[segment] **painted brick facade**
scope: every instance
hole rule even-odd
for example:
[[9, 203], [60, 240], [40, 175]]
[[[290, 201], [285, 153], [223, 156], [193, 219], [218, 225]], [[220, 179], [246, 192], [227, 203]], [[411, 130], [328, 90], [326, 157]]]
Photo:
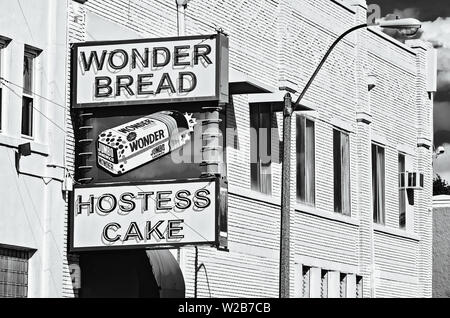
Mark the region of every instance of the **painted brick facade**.
[[[304, 104], [318, 112], [313, 118], [316, 126], [316, 204], [314, 208], [297, 204], [294, 190], [291, 196], [291, 295], [298, 295], [300, 266], [312, 266], [363, 277], [363, 297], [431, 297], [431, 205], [432, 195], [431, 150], [427, 147], [418, 147], [419, 140], [432, 141], [432, 102], [426, 90], [426, 54], [432, 47], [418, 40], [404, 45], [373, 29], [357, 32], [349, 36], [336, 48], [306, 96]], [[333, 0], [227, 0], [205, 1], [193, 0], [187, 10], [187, 34], [214, 33], [213, 25], [221, 28], [230, 36], [230, 67], [273, 87], [285, 86], [298, 90], [302, 88], [332, 41], [351, 26], [365, 22], [366, 10], [364, 2], [351, 6]], [[235, 140], [227, 140], [227, 169], [230, 186], [229, 205], [229, 252], [217, 251], [210, 248], [199, 248], [199, 261], [205, 264], [208, 276], [200, 271], [198, 285], [198, 297], [278, 297], [278, 276], [280, 220], [281, 165], [277, 159], [272, 163], [273, 181], [273, 196], [268, 197], [251, 191], [250, 168], [250, 114], [249, 95], [234, 96], [226, 109], [227, 127], [236, 127]], [[69, 43], [96, 37], [89, 34], [89, 21], [85, 21], [86, 12], [100, 17], [142, 37], [176, 36], [176, 7], [164, 0], [142, 1], [110, 1], [90, 0], [81, 6], [70, 1], [69, 18]], [[350, 133], [351, 191], [352, 216], [346, 217], [334, 213], [333, 194], [333, 126]], [[406, 152], [411, 169], [425, 174], [425, 189], [415, 192], [415, 205], [411, 207], [409, 229], [399, 230], [398, 183], [398, 152]], [[386, 226], [374, 225], [372, 220], [371, 141], [382, 144], [386, 151]], [[184, 273], [188, 298], [194, 296], [194, 248], [182, 248], [180, 255], [180, 265]], [[67, 162], [73, 163], [73, 134], [69, 133], [67, 139]], [[295, 190], [296, 163], [294, 150], [291, 160], [292, 171], [291, 188]], [[377, 76], [377, 86], [368, 93], [367, 75]], [[282, 115], [278, 112], [277, 117], [278, 140], [282, 141]], [[295, 145], [295, 119], [291, 143]], [[69, 132], [71, 123], [67, 122]]]

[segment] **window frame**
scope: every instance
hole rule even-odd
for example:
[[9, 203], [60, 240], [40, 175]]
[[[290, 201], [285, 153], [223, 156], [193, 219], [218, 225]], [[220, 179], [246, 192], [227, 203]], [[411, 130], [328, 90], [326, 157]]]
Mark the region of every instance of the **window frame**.
[[[351, 135], [348, 131], [341, 129], [337, 127], [333, 127], [333, 203], [333, 212], [348, 217], [352, 217], [352, 197], [351, 162]], [[348, 212], [346, 209], [344, 212], [344, 201], [343, 189], [342, 185], [344, 181], [344, 168], [342, 159], [343, 157], [342, 149], [341, 145], [342, 141], [342, 136], [346, 136], [348, 140], [347, 144], [348, 144], [347, 150], [348, 156], [348, 186]], [[337, 155], [335, 147], [335, 136], [337, 132], [339, 135], [339, 161], [340, 165], [339, 172], [339, 180], [336, 180], [337, 176], [336, 171], [336, 155]], [[336, 187], [337, 181], [339, 181], [340, 187], [340, 211], [336, 209], [336, 196], [337, 198]]]
[[307, 266], [303, 265], [301, 267], [302, 273], [301, 298], [311, 298], [311, 266]]
[[[316, 159], [316, 147], [317, 143], [316, 124], [315, 120], [304, 115], [296, 114], [296, 129], [297, 135], [295, 148], [296, 154], [296, 165], [297, 169], [296, 178], [296, 199], [297, 203], [302, 204], [313, 207], [317, 206], [316, 205], [317, 182], [316, 173], [316, 166], [317, 168]], [[308, 184], [306, 178], [306, 172], [307, 164], [306, 164], [308, 156], [306, 154], [306, 132], [308, 128], [308, 122], [312, 124], [313, 138], [312, 137], [313, 149], [312, 154], [313, 158], [312, 167], [312, 180], [311, 184]], [[305, 189], [304, 193], [305, 199], [302, 199], [299, 187], [300, 181], [300, 175], [298, 169], [301, 163], [299, 157], [299, 152], [300, 142], [298, 137], [300, 128], [299, 121], [300, 120], [304, 121], [303, 141], [304, 141], [303, 145], [305, 148], [305, 154], [303, 163], [305, 170], [305, 177], [304, 184], [300, 185]], [[307, 196], [308, 191], [312, 191], [312, 203], [307, 201], [308, 194]], [[312, 186], [312, 189], [308, 188]]]
[[[250, 140], [251, 144], [250, 149], [251, 153], [250, 158], [250, 176], [251, 190], [268, 196], [273, 196], [273, 172], [272, 168], [273, 160], [273, 150], [272, 135], [273, 115], [274, 113], [272, 105], [260, 103], [250, 105], [250, 130], [257, 134], [251, 133]], [[261, 157], [261, 129], [268, 129], [266, 136], [268, 138], [266, 146], [269, 153], [263, 154], [271, 159], [269, 163], [262, 163]], [[269, 173], [265, 173], [268, 184], [263, 185], [262, 176], [262, 165], [264, 164], [268, 166], [264, 168], [271, 172]], [[268, 127], [264, 127], [262, 116], [264, 115], [268, 115]], [[254, 153], [256, 154], [256, 158], [252, 158]], [[256, 159], [256, 162], [252, 162], [253, 159]], [[252, 139], [256, 137], [256, 141]], [[256, 144], [256, 151], [254, 148]]]
[[[4, 78], [5, 59], [4, 50], [9, 44], [11, 41], [11, 39], [0, 35], [0, 77]], [[3, 104], [4, 94], [3, 85], [1, 81], [0, 82], [0, 133], [2, 132], [3, 128], [3, 113], [4, 115], [3, 108]]]
[[[399, 190], [398, 194], [399, 204], [399, 229], [406, 230], [407, 228], [407, 206], [408, 200], [407, 196], [408, 194], [406, 189], [400, 189], [400, 179], [399, 181]], [[407, 169], [406, 168], [406, 160], [407, 156], [404, 152], [399, 152], [398, 155], [398, 166], [399, 180], [402, 174], [402, 173], [406, 173]], [[403, 160], [403, 170], [401, 170], [401, 156]], [[402, 222], [402, 213], [404, 217], [403, 225]], [[402, 211], [402, 206], [404, 209], [404, 211]]]
[[339, 294], [340, 298], [349, 298], [347, 297], [348, 283], [348, 274], [346, 273], [339, 272]]
[[[4, 280], [0, 281], [0, 295], [9, 298], [28, 298], [29, 282], [29, 277], [30, 273], [29, 268], [29, 262], [32, 255], [33, 251], [26, 249], [0, 245], [0, 258], [5, 258], [7, 262], [0, 262], [5, 267], [0, 267], [0, 272], [3, 272]], [[8, 288], [8, 286], [13, 286], [16, 288]], [[17, 279], [12, 281], [11, 277]], [[24, 275], [19, 279], [20, 274]], [[11, 280], [7, 280], [9, 276]], [[19, 280], [23, 280], [23, 282], [19, 282]], [[7, 267], [11, 265], [11, 268]]]
[[[372, 184], [372, 209], [373, 223], [385, 226], [386, 222], [386, 146], [376, 142], [372, 141], [371, 146], [371, 164], [372, 176], [371, 180]], [[375, 211], [376, 203], [378, 199], [375, 194], [375, 184], [376, 178], [374, 178], [374, 163], [378, 167], [378, 163], [373, 161], [378, 157], [378, 149], [383, 149], [383, 164], [382, 169], [383, 169], [382, 173], [383, 187], [382, 192], [376, 192], [377, 194], [382, 193], [382, 202], [383, 206], [381, 216], [381, 221], [378, 217], [379, 211]], [[376, 155], [374, 158], [374, 146], [376, 150]], [[375, 167], [377, 173], [378, 175], [378, 169]]]
[[355, 283], [356, 291], [356, 298], [364, 298], [363, 294], [364, 280], [363, 276], [359, 275], [356, 275]]
[[[23, 61], [23, 79], [22, 102], [21, 127], [21, 137], [27, 139], [34, 140], [35, 127], [34, 114], [34, 110], [36, 106], [34, 96], [35, 89], [36, 83], [36, 70], [37, 58], [42, 51], [42, 50], [36, 48], [29, 45], [25, 44], [24, 48]], [[25, 78], [25, 59], [30, 59], [31, 63], [31, 84], [29, 90], [24, 88], [26, 87]], [[24, 111], [26, 102], [31, 105], [31, 108], [27, 108], [28, 115], [29, 116], [25, 117]], [[24, 132], [24, 119], [27, 118], [28, 122], [28, 130]]]
[[322, 268], [320, 268], [320, 298], [328, 298], [329, 292], [328, 287], [329, 289], [329, 284], [328, 279], [329, 281], [329, 276], [330, 270]]

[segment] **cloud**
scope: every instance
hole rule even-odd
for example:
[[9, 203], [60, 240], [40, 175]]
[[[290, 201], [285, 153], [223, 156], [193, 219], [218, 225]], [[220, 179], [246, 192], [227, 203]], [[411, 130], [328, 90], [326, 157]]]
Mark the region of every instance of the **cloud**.
[[420, 15], [420, 11], [419, 8], [415, 7], [411, 7], [413, 8], [399, 9], [394, 9], [393, 14], [398, 16], [400, 18], [414, 18], [419, 19]]
[[423, 30], [422, 39], [424, 40], [429, 41], [445, 48], [450, 49], [450, 17], [442, 18], [440, 17], [433, 21], [422, 22], [422, 32]]
[[444, 154], [438, 157], [434, 162], [434, 167], [435, 173], [440, 175], [442, 178], [448, 182], [450, 182], [450, 143], [447, 143], [443, 145], [445, 149], [446, 150]]

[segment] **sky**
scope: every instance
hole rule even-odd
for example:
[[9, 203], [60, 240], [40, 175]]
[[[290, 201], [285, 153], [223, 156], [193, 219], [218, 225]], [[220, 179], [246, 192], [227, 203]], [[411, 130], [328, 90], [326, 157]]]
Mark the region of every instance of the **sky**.
[[434, 141], [436, 148], [440, 146], [444, 146], [446, 150], [445, 154], [436, 159], [434, 163], [435, 173], [440, 175], [450, 184], [450, 0], [368, 0], [367, 4], [378, 4], [381, 8], [383, 17], [393, 13], [401, 18], [417, 18], [423, 22], [421, 38], [428, 41], [432, 42], [438, 51], [438, 91], [435, 96], [434, 111]]

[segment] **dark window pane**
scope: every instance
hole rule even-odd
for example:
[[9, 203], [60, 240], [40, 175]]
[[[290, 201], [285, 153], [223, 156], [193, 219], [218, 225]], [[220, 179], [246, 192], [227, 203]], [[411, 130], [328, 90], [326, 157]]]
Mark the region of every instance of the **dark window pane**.
[[25, 96], [23, 96], [22, 111], [22, 122], [21, 133], [24, 135], [28, 136], [32, 136], [33, 124], [33, 99]]
[[305, 202], [306, 197], [305, 192], [306, 194], [305, 173], [305, 118], [298, 116], [297, 119], [296, 149], [297, 155], [297, 196], [300, 202]]
[[348, 134], [337, 130], [333, 130], [333, 140], [334, 174], [334, 211], [349, 216], [351, 215], [351, 194], [350, 171], [350, 139]]
[[297, 116], [296, 121], [296, 128], [297, 132], [296, 137], [296, 151], [297, 173], [297, 197], [298, 201], [309, 205], [315, 205], [315, 125], [314, 121], [309, 120], [302, 116]]
[[[404, 189], [400, 189], [399, 192], [399, 227], [401, 228], [405, 228], [406, 226], [406, 190]], [[405, 155], [401, 154], [399, 154], [398, 158], [399, 174], [399, 178], [404, 180], [404, 174], [406, 171]], [[404, 184], [404, 181], [400, 180], [400, 185]]]
[[30, 56], [26, 54], [24, 57], [23, 76], [24, 93], [30, 95], [31, 95], [33, 83], [33, 58]]
[[306, 203], [313, 205], [315, 204], [315, 123], [310, 120], [306, 120], [305, 146], [305, 164], [306, 168], [305, 171], [306, 195]]
[[373, 219], [375, 223], [381, 224], [385, 224], [385, 156], [385, 152], [384, 148], [378, 146], [373, 144], [372, 147], [372, 177], [373, 199]]
[[342, 214], [342, 187], [341, 189], [342, 181], [341, 168], [342, 164], [341, 151], [341, 134], [338, 130], [333, 130], [333, 146], [334, 168], [334, 211]]
[[356, 298], [363, 298], [363, 277], [359, 276], [357, 276], [356, 279]]
[[258, 157], [258, 148], [259, 150], [258, 144], [259, 118], [258, 114], [259, 114], [259, 106], [254, 106], [250, 108], [250, 115], [251, 137], [251, 188], [255, 191], [259, 191], [259, 178]]
[[272, 193], [271, 166], [272, 161], [271, 156], [272, 156], [271, 149], [272, 144], [271, 141], [272, 113], [270, 107], [256, 105], [251, 107], [250, 120], [251, 127], [253, 131], [251, 139], [251, 168], [252, 190], [258, 191], [269, 195]]
[[377, 147], [376, 145], [372, 145], [372, 188], [373, 208], [373, 220], [376, 224], [378, 221], [378, 203], [377, 196], [378, 198], [377, 185]]
[[342, 212], [343, 214], [349, 216], [351, 215], [351, 192], [350, 169], [350, 139], [348, 133], [341, 133], [341, 178]]

